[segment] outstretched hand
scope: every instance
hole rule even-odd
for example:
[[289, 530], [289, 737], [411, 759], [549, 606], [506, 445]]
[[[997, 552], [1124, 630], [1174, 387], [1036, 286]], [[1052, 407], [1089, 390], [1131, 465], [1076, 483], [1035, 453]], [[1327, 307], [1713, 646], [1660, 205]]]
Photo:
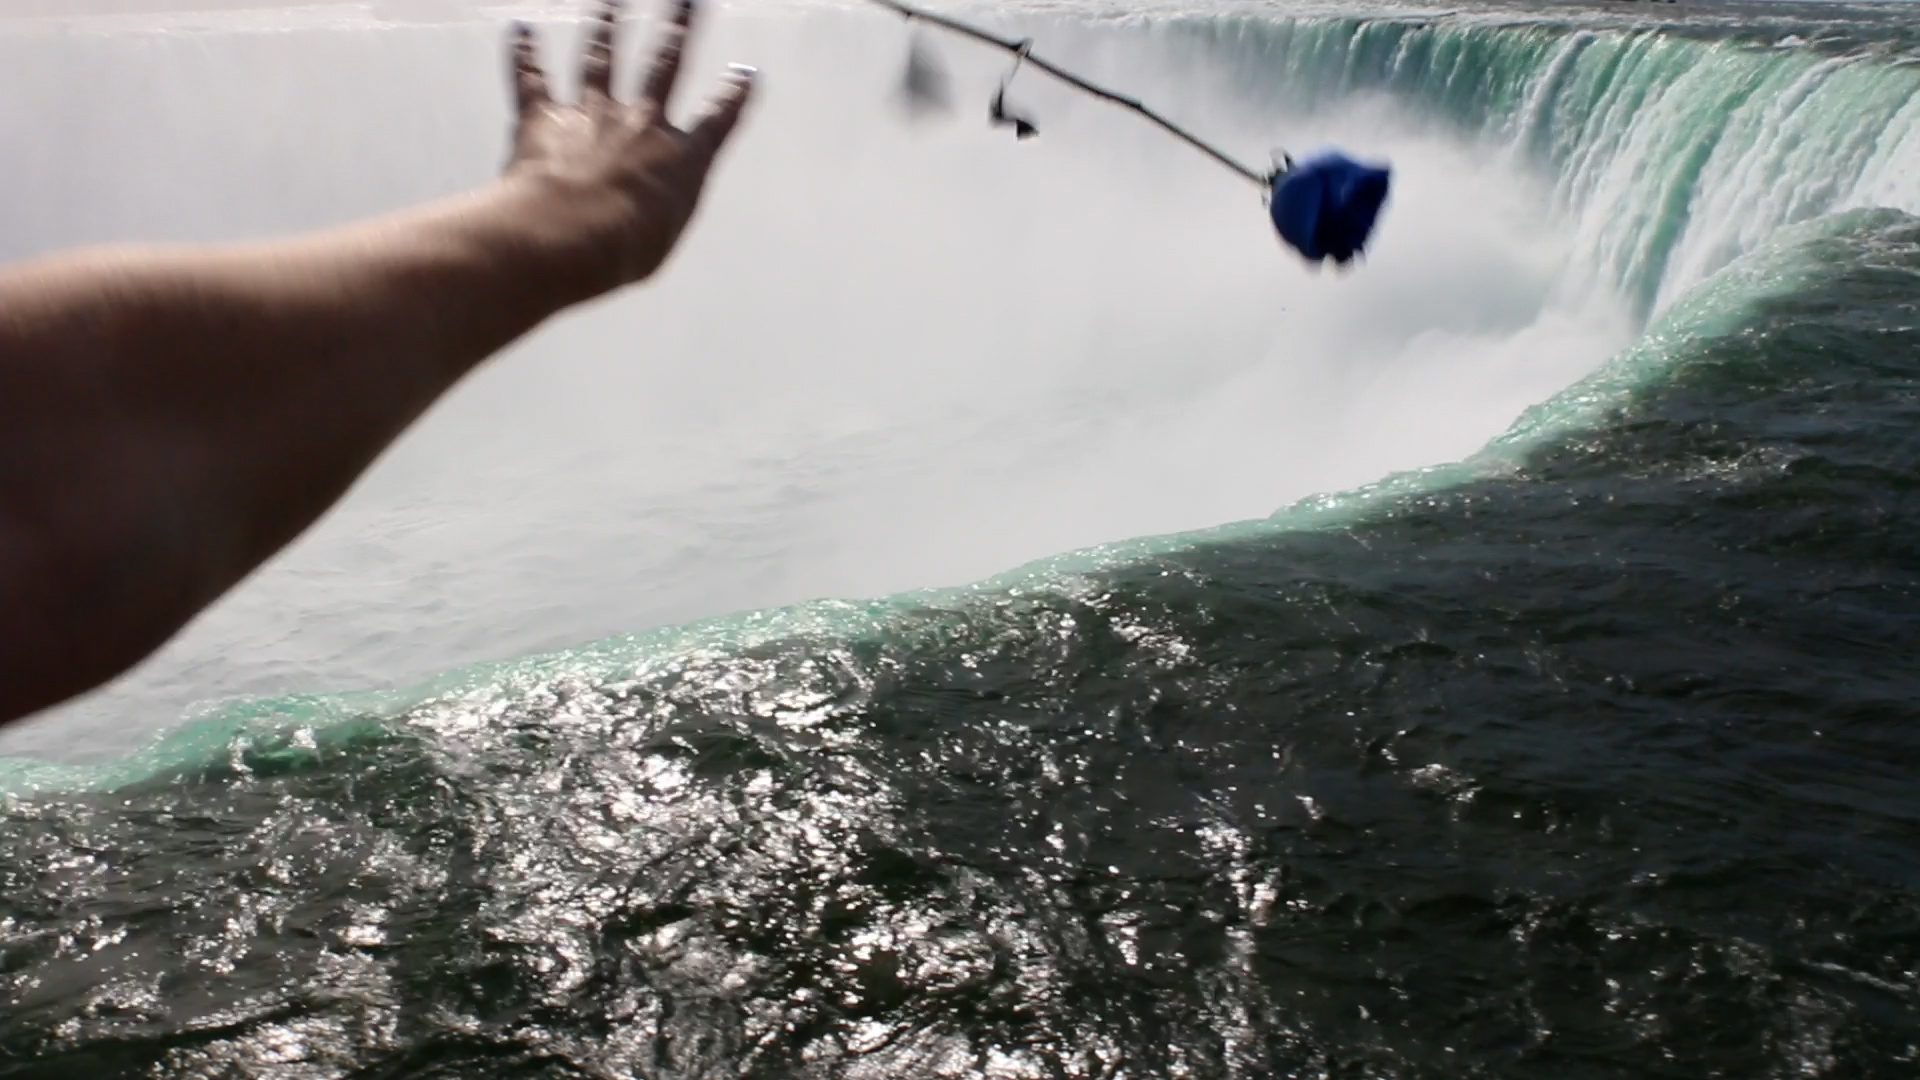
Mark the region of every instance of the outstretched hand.
[[569, 105], [553, 99], [539, 56], [539, 42], [531, 26], [517, 25], [512, 42], [513, 81], [517, 110], [512, 156], [505, 174], [549, 185], [569, 228], [569, 247], [575, 245], [593, 278], [587, 286], [595, 294], [646, 279], [663, 265], [695, 210], [712, 163], [735, 126], [750, 95], [754, 70], [737, 64], [706, 112], [684, 130], [670, 122], [667, 112], [695, 12], [696, 0], [673, 0], [674, 9], [638, 95], [631, 103], [622, 100], [616, 89], [616, 40], [622, 17], [623, 0], [600, 0], [600, 10], [590, 27], [583, 52], [580, 100]]
[[0, 268], [0, 726], [100, 685], [146, 657], [333, 507], [377, 457], [465, 374], [562, 309], [649, 277], [665, 262], [694, 212], [711, 165], [747, 104], [753, 73], [739, 68], [699, 120], [682, 130], [667, 115], [696, 0], [677, 2], [637, 98], [622, 100], [614, 85], [618, 0], [603, 3], [587, 32], [581, 94], [571, 105], [553, 100], [530, 28], [514, 32], [512, 73], [518, 107], [512, 157], [501, 178], [466, 193], [313, 234], [239, 245], [137, 247], [70, 252]]

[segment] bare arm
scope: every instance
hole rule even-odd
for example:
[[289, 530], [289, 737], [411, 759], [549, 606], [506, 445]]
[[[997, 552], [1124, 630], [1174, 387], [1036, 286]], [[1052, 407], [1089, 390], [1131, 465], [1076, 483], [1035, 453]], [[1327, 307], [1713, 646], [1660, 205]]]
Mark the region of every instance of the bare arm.
[[618, 0], [606, 0], [586, 48], [581, 101], [565, 106], [549, 98], [530, 30], [516, 31], [513, 68], [520, 116], [512, 162], [501, 179], [469, 195], [344, 228], [278, 242], [231, 247], [98, 250], [57, 256], [0, 271], [0, 725], [102, 684], [138, 662], [327, 511], [381, 452], [470, 369], [562, 308], [651, 276], [666, 259], [695, 208], [709, 167], [743, 109], [751, 79], [739, 73], [699, 121], [683, 132], [664, 120], [693, 6], [683, 0], [636, 103], [617, 100], [611, 74]]

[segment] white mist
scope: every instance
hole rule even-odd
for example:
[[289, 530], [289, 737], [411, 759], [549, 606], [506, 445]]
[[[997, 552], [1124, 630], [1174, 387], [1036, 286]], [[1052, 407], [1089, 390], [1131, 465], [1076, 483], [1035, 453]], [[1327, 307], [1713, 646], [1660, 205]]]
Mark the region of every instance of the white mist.
[[[959, 43], [936, 43], [955, 72], [961, 112], [946, 123], [910, 127], [889, 99], [906, 50], [903, 28], [883, 15], [756, 5], [716, 10], [689, 65], [681, 106], [690, 110], [732, 58], [760, 65], [764, 90], [683, 248], [658, 282], [561, 318], [480, 372], [401, 443], [338, 511], [131, 677], [1, 740], [0, 751], [78, 760], [122, 751], [211, 698], [386, 686], [457, 666], [740, 609], [964, 582], [1074, 547], [1263, 516], [1300, 497], [1463, 456], [1627, 341], [1632, 328], [1610, 296], [1557, 293], [1572, 237], [1533, 182], [1374, 103], [1320, 116], [1253, 115], [1167, 63], [1149, 31], [1049, 26], [1040, 47], [1177, 113], [1257, 163], [1270, 145], [1336, 143], [1395, 164], [1395, 193], [1370, 262], [1349, 275], [1310, 272], [1277, 244], [1253, 188], [1126, 114], [1022, 75], [1013, 94], [1038, 115], [1043, 137], [1021, 144], [984, 123], [1001, 58]], [[345, 7], [326, 15], [205, 17], [79, 33], [0, 32], [11, 84], [0, 133], [17, 167], [0, 241], [8, 258], [82, 241], [248, 237], [340, 220], [484, 182], [500, 158], [507, 121], [497, 23], [382, 23]], [[549, 29], [556, 62], [575, 46], [569, 26]]]

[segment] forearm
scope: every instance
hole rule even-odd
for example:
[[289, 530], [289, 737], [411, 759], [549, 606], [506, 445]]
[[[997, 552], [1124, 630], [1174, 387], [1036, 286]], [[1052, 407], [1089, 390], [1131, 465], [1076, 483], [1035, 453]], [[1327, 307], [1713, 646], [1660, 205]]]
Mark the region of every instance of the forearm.
[[86, 252], [0, 272], [0, 560], [0, 723], [100, 682], [143, 656], [317, 519], [397, 436], [467, 371], [560, 308], [594, 291], [568, 241], [564, 213], [528, 183], [503, 181], [474, 194], [368, 223], [283, 242], [210, 249], [147, 249]]
[[317, 519], [400, 433], [471, 368], [563, 307], [648, 278], [663, 264], [692, 216], [708, 173], [749, 98], [753, 69], [737, 67], [702, 117], [683, 130], [665, 117], [696, 3], [677, 0], [637, 101], [623, 103], [613, 92], [619, 0], [603, 0], [583, 51], [579, 102], [567, 105], [551, 97], [534, 32], [523, 24], [513, 34], [512, 71], [517, 119], [507, 177], [474, 194], [360, 225], [280, 242], [212, 249], [97, 250], [0, 271], [0, 725], [96, 686], [136, 663]]
[[98, 394], [118, 411], [230, 415], [234, 405], [276, 403], [293, 387], [391, 388], [416, 384], [436, 393], [495, 350], [588, 290], [563, 275], [552, 202], [526, 183], [501, 181], [469, 194], [351, 226], [283, 240], [217, 247], [98, 248], [0, 269], [0, 345], [8, 354], [0, 388]]

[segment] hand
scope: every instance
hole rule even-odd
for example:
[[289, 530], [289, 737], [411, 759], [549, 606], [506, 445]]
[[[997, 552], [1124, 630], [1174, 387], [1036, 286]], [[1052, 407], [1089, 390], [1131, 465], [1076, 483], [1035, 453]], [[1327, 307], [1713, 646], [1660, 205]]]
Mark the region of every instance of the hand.
[[678, 0], [637, 102], [621, 102], [614, 89], [615, 38], [622, 12], [622, 0], [601, 0], [601, 9], [589, 31], [584, 52], [580, 100], [571, 106], [553, 100], [539, 58], [539, 44], [530, 26], [518, 24], [513, 37], [513, 79], [518, 115], [508, 179], [525, 178], [546, 188], [542, 203], [555, 217], [566, 249], [588, 275], [583, 285], [591, 296], [646, 279], [662, 266], [694, 212], [712, 162], [736, 124], [750, 95], [753, 69], [738, 65], [706, 113], [685, 131], [669, 123], [667, 110], [694, 14], [695, 0]]

